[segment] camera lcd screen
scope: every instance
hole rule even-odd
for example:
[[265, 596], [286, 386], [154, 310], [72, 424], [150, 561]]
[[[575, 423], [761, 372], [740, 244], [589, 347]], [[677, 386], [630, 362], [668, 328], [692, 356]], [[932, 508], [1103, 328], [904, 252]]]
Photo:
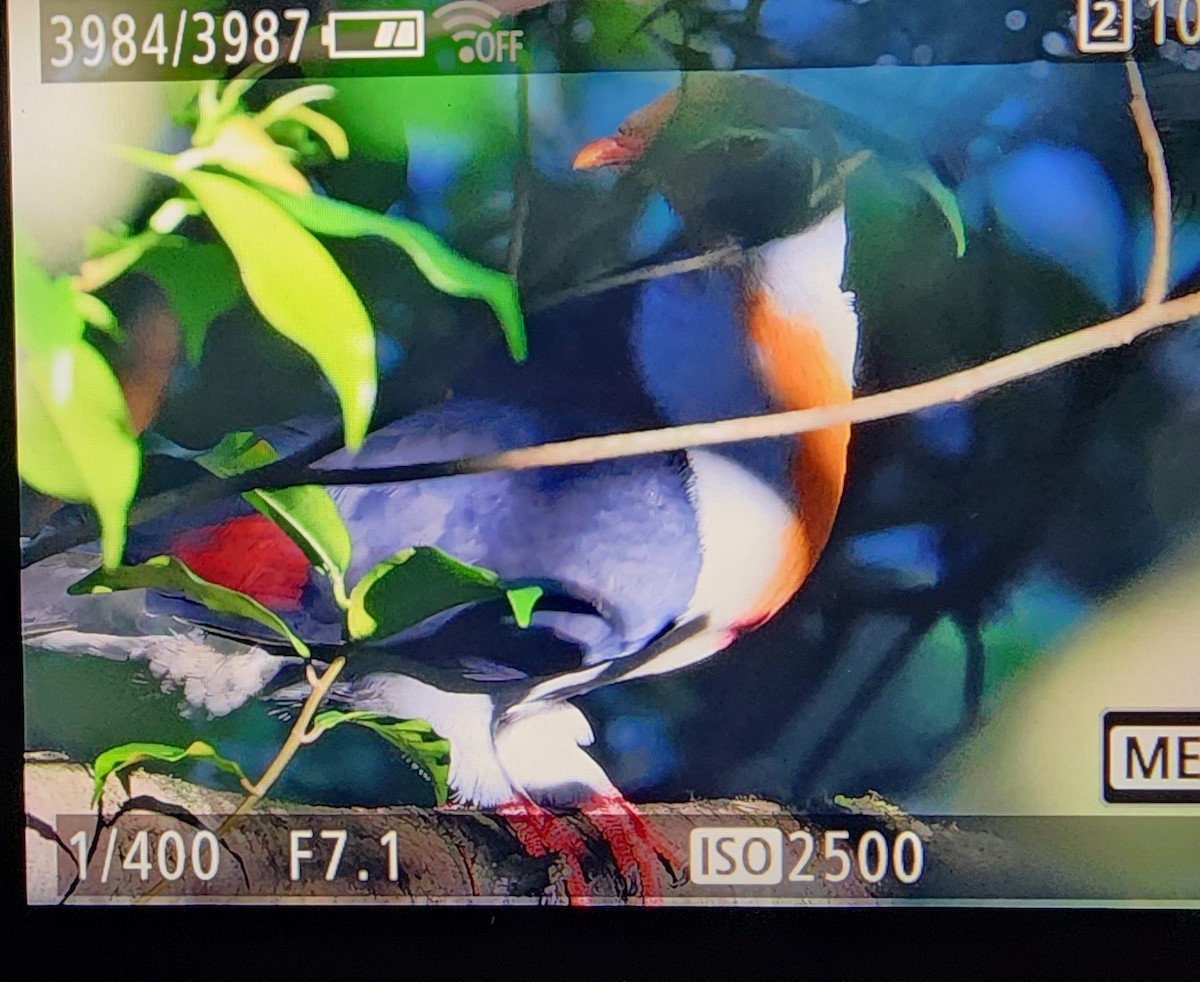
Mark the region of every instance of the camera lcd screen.
[[7, 26], [17, 458], [20, 486], [26, 880], [29, 904], [265, 903], [672, 905], [1200, 904], [1200, 604], [1200, 3], [1186, 0], [910, 4], [891, 0], [453, 0], [13, 0]]

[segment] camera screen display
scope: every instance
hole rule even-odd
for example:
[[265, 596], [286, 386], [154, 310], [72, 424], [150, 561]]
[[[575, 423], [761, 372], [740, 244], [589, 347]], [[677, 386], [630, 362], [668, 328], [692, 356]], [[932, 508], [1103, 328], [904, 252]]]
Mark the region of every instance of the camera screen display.
[[19, 474], [26, 896], [30, 904], [281, 903], [659, 905], [1200, 905], [1200, 490], [1200, 1], [1137, 0], [915, 4], [893, 0], [12, 0], [7, 26], [17, 470]]

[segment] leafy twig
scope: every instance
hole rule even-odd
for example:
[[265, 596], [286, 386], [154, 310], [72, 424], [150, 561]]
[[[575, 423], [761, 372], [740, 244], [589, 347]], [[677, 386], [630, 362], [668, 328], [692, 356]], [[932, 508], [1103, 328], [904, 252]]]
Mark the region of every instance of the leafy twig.
[[231, 829], [239, 818], [252, 810], [273, 785], [304, 742], [307, 731], [313, 717], [346, 663], [345, 656], [338, 656], [331, 663], [323, 675], [318, 675], [311, 664], [306, 667], [306, 675], [310, 685], [310, 692], [283, 746], [236, 811], [222, 825], [218, 831], [218, 836], [223, 835]]
[[[247, 789], [248, 793], [236, 810], [221, 824], [216, 833], [219, 840], [234, 828], [266, 795], [295, 755], [306, 742], [310, 724], [317, 710], [347, 662], [345, 656], [338, 656], [331, 662], [323, 675], [318, 675], [310, 663], [306, 668], [306, 676], [310, 685], [310, 691], [283, 745], [259, 779]], [[169, 881], [161, 880], [137, 900], [143, 903], [160, 894]]]

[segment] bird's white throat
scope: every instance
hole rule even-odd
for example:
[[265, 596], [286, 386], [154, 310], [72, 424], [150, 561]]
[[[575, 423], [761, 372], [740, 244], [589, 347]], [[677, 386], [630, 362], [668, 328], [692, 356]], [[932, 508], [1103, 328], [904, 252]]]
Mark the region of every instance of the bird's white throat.
[[859, 340], [859, 329], [853, 293], [843, 290], [848, 242], [845, 209], [838, 207], [818, 223], [797, 234], [768, 243], [758, 249], [755, 256], [754, 278], [756, 286], [767, 293], [777, 311], [817, 330], [847, 385], [853, 387]]

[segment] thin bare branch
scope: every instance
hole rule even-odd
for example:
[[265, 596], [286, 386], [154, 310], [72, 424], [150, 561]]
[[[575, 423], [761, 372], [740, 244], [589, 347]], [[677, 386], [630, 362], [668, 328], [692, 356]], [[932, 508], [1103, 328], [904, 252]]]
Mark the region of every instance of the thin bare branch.
[[525, 240], [530, 209], [531, 136], [530, 131], [529, 92], [529, 76], [522, 72], [517, 79], [517, 135], [521, 156], [517, 164], [514, 179], [514, 207], [508, 254], [507, 270], [510, 276], [518, 278], [524, 252]]
[[1122, 317], [1056, 338], [980, 365], [929, 381], [831, 406], [557, 442], [438, 463], [382, 468], [336, 470], [307, 469], [281, 483], [265, 485], [268, 489], [302, 484], [359, 485], [402, 482], [459, 475], [574, 465], [685, 449], [791, 436], [848, 423], [855, 424], [909, 414], [943, 404], [963, 401], [989, 390], [1113, 348], [1121, 347], [1157, 328], [1200, 316], [1200, 292], [1158, 305], [1140, 307]]
[[744, 253], [744, 247], [737, 245], [729, 245], [688, 258], [643, 267], [625, 273], [608, 276], [551, 293], [539, 298], [530, 304], [527, 312], [533, 314], [552, 308], [567, 301], [594, 295], [643, 282], [710, 268], [728, 263]]
[[1157, 304], [1166, 299], [1169, 291], [1169, 274], [1171, 257], [1172, 219], [1171, 190], [1164, 150], [1158, 130], [1155, 124], [1140, 71], [1134, 59], [1127, 59], [1126, 66], [1131, 92], [1131, 109], [1147, 161], [1151, 184], [1153, 227], [1153, 250], [1143, 299], [1145, 304]]
[[[1160, 304], [1142, 306], [1121, 317], [1040, 343], [981, 365], [919, 384], [864, 397], [840, 405], [550, 443], [486, 455], [398, 467], [337, 470], [272, 465], [225, 479], [214, 478], [179, 491], [157, 494], [134, 507], [129, 524], [136, 525], [184, 506], [194, 506], [257, 488], [270, 490], [313, 483], [327, 486], [396, 483], [491, 472], [571, 465], [700, 447], [793, 436], [847, 423], [857, 424], [909, 414], [943, 404], [964, 401], [982, 393], [1110, 349], [1121, 347], [1156, 329], [1200, 316], [1200, 291]], [[83, 524], [35, 541], [23, 550], [22, 567], [92, 540], [96, 533], [93, 525]]]

